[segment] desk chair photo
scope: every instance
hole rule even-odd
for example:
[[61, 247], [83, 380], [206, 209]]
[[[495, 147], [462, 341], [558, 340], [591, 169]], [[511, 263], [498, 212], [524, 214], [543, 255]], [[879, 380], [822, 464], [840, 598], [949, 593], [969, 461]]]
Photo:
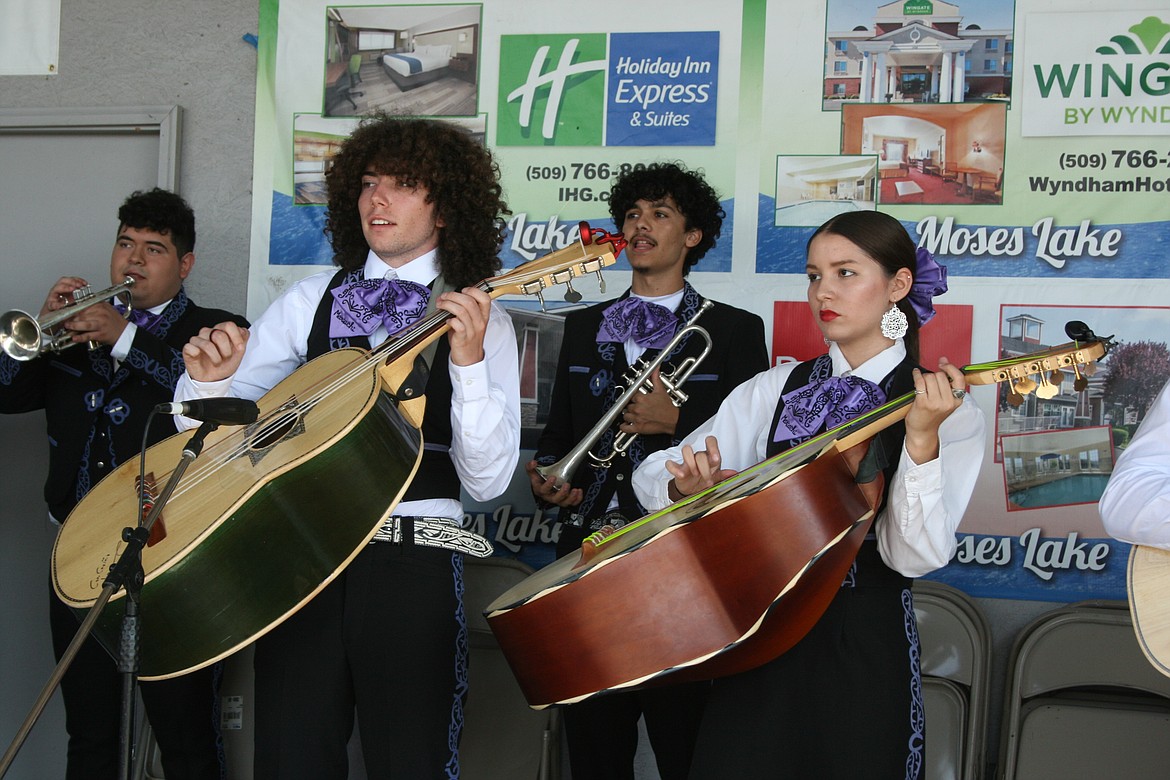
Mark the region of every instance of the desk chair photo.
[[359, 52], [351, 56], [349, 60], [348, 71], [349, 86], [345, 90], [344, 95], [355, 109], [358, 107], [352, 98], [363, 96], [364, 92], [360, 91], [356, 91], [355, 87], [361, 82], [360, 69], [362, 56]]

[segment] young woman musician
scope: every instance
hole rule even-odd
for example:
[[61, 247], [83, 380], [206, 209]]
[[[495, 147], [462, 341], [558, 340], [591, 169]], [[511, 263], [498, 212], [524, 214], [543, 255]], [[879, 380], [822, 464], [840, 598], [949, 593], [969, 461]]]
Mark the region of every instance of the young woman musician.
[[742, 384], [727, 397], [715, 416], [688, 435], [679, 446], [649, 456], [633, 476], [636, 495], [649, 510], [659, 509], [911, 390], [917, 395], [906, 418], [876, 436], [894, 461], [885, 467], [886, 490], [876, 519], [836, 597], [811, 631], [790, 651], [756, 669], [716, 680], [700, 730], [690, 778], [755, 777], [922, 778], [925, 735], [917, 633], [910, 588], [911, 579], [946, 565], [956, 549], [955, 531], [972, 491], [984, 449], [984, 417], [966, 396], [963, 373], [943, 358], [934, 374], [917, 365], [918, 328], [933, 315], [931, 296], [946, 291], [945, 270], [915, 245], [898, 221], [877, 211], [858, 211], [835, 216], [817, 230], [807, 245], [808, 303], [829, 347], [827, 354], [805, 363], [779, 365]]

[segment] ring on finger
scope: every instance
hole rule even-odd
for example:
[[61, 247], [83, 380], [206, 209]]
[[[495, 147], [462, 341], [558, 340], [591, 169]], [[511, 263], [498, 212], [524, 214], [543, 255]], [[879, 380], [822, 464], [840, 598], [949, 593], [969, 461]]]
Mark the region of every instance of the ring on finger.
[[915, 389], [914, 392], [916, 395], [920, 394], [924, 394], [926, 391], [922, 389]]
[[952, 389], [952, 394], [954, 398], [958, 399], [962, 399], [966, 395], [966, 391], [962, 389]]

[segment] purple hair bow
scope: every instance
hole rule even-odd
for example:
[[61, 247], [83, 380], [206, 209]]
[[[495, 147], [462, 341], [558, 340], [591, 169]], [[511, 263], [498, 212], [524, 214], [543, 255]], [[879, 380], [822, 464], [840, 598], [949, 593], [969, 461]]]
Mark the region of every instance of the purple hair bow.
[[914, 283], [907, 297], [918, 317], [919, 325], [924, 325], [935, 316], [932, 298], [947, 292], [947, 269], [935, 261], [933, 256], [926, 248], [919, 247], [916, 252], [917, 265], [914, 276]]

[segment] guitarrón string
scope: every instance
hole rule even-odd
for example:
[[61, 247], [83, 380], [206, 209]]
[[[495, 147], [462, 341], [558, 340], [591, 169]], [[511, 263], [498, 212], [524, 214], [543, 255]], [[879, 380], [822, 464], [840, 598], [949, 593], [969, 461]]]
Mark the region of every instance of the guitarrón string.
[[[423, 318], [399, 337], [392, 337], [370, 351], [366, 357], [341, 372], [324, 377], [321, 382], [308, 388], [309, 392], [305, 397], [297, 397], [294, 403], [279, 406], [265, 414], [258, 423], [238, 428], [218, 441], [208, 445], [201, 459], [196, 461], [181, 485], [177, 487], [172, 496], [173, 501], [188, 490], [198, 488], [204, 480], [213, 477], [226, 464], [244, 456], [257, 440], [262, 441], [285, 425], [285, 421], [306, 414], [323, 399], [362, 377], [367, 376], [376, 365], [385, 361], [396, 351], [403, 352], [425, 342], [424, 337], [441, 337], [451, 316], [449, 312], [438, 310]], [[482, 282], [478, 287], [486, 292], [491, 288]], [[273, 444], [280, 443], [281, 437], [274, 440]]]
[[[368, 375], [374, 365], [381, 362], [391, 363], [390, 356], [396, 351], [404, 353], [442, 335], [447, 329], [447, 322], [453, 315], [443, 310], [436, 310], [406, 330], [369, 351], [368, 356], [344, 371], [325, 377], [323, 383], [309, 388], [311, 394], [290, 405], [282, 405], [270, 411], [256, 424], [237, 429], [218, 441], [208, 445], [201, 459], [197, 460], [184, 481], [173, 491], [172, 501], [216, 475], [224, 465], [245, 455], [255, 441], [280, 430], [288, 419], [304, 415], [324, 398], [361, 377]], [[508, 274], [480, 282], [476, 287], [494, 297], [504, 293], [508, 287], [521, 288], [530, 282], [543, 279], [558, 271], [564, 260], [553, 265], [554, 270], [549, 270], [551, 255], [518, 267]], [[602, 257], [589, 252], [590, 247], [600, 251], [596, 245], [589, 247], [578, 241], [577, 245], [582, 251], [582, 256], [573, 259], [572, 263], [582, 263]], [[573, 277], [588, 272], [583, 266], [578, 273], [570, 263], [566, 269]], [[174, 469], [169, 469], [157, 480], [165, 481]], [[282, 436], [274, 440], [273, 445], [283, 440]], [[549, 282], [541, 287], [553, 286]]]

